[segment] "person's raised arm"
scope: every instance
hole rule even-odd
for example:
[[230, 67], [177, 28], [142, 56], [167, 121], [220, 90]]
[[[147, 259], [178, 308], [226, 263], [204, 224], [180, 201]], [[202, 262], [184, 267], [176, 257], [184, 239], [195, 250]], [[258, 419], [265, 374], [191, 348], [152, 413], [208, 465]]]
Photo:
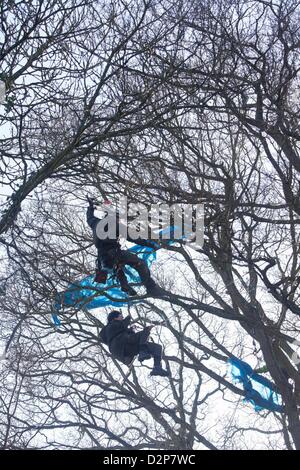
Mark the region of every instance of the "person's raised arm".
[[86, 219], [89, 226], [94, 230], [94, 229], [96, 225], [99, 220], [94, 215], [94, 200], [87, 196], [88, 203], [89, 205], [87, 209], [86, 215]]

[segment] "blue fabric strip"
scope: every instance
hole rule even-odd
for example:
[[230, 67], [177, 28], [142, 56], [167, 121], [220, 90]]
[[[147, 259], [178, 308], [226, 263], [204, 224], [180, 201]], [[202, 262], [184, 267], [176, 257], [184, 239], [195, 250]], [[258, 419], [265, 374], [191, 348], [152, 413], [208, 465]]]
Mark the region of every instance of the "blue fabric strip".
[[234, 381], [242, 384], [245, 392], [246, 392], [246, 397], [245, 401], [249, 401], [254, 405], [255, 411], [260, 411], [263, 409], [267, 409], [276, 412], [283, 412], [283, 408], [280, 395], [274, 391], [272, 383], [266, 378], [254, 372], [249, 364], [236, 358], [231, 358], [227, 361], [231, 367], [231, 374]]

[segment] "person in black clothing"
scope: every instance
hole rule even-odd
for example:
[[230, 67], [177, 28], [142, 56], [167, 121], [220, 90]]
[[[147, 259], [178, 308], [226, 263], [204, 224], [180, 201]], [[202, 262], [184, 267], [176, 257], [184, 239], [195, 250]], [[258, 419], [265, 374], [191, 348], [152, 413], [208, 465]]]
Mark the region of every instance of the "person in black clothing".
[[[89, 204], [87, 211], [87, 222], [93, 231], [94, 243], [98, 251], [97, 258], [97, 264], [96, 275], [94, 281], [100, 283], [106, 283], [107, 272], [115, 272], [120, 283], [122, 290], [130, 295], [137, 295], [136, 291], [129, 285], [125, 274], [122, 268], [126, 265], [129, 265], [137, 271], [140, 277], [142, 282], [145, 286], [149, 295], [158, 296], [165, 294], [164, 290], [159, 287], [151, 277], [149, 269], [146, 263], [136, 255], [127, 250], [122, 250], [119, 243], [118, 238], [113, 238], [99, 239], [97, 236], [96, 230], [99, 219], [94, 214], [94, 203], [92, 199], [87, 197]], [[155, 247], [155, 245], [150, 245], [150, 242], [140, 239], [139, 239], [133, 241], [144, 246], [151, 246]]]
[[141, 331], [136, 333], [130, 326], [131, 318], [129, 315], [125, 319], [120, 311], [113, 310], [109, 313], [107, 325], [100, 331], [100, 341], [109, 346], [109, 349], [113, 357], [125, 364], [129, 366], [137, 354], [140, 362], [147, 360], [153, 357], [154, 365], [150, 375], [155, 376], [169, 376], [169, 373], [161, 367], [162, 353], [162, 347], [158, 344], [150, 342], [148, 340], [152, 326], [148, 326]]

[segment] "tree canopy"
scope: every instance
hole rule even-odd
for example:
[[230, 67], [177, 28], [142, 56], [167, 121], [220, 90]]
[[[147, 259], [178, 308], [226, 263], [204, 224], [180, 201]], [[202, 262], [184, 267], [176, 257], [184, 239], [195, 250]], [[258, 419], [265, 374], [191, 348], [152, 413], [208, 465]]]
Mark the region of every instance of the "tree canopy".
[[[0, 80], [5, 84], [6, 98], [0, 109], [1, 136], [0, 171], [1, 312], [0, 335], [3, 353], [0, 363], [0, 446], [4, 449], [36, 448], [41, 449], [252, 449], [300, 449], [300, 382], [298, 354], [300, 271], [299, 262], [300, 174], [300, 78], [300, 2], [296, 0], [92, 0], [2, 0], [0, 7]], [[148, 377], [149, 368], [137, 364], [130, 370], [113, 359], [97, 338], [109, 309], [87, 311], [79, 305], [63, 310], [59, 329], [51, 319], [55, 294], [74, 281], [94, 272], [95, 248], [85, 219], [86, 193], [115, 202], [121, 194], [134, 203], [205, 204], [204, 246], [196, 251], [180, 242], [161, 250], [151, 270], [160, 285], [170, 293], [168, 300], [142, 298], [140, 303], [121, 308], [142, 326], [164, 320], [167, 325], [154, 329], [153, 338], [163, 344], [171, 376], [167, 381]], [[237, 357], [264, 371], [282, 398], [285, 413], [255, 412], [250, 404], [242, 402], [246, 392], [227, 375], [227, 359]]]

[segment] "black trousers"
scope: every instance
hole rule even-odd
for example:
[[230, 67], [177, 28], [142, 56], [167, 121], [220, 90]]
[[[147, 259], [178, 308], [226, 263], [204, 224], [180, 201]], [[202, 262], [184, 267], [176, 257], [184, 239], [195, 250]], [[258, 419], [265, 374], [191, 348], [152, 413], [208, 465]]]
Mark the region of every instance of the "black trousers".
[[[151, 278], [149, 269], [146, 263], [136, 255], [127, 250], [121, 250], [116, 240], [116, 246], [103, 252], [98, 249], [98, 264], [100, 270], [100, 266], [112, 269], [117, 265], [117, 276], [121, 286], [121, 288], [128, 286], [128, 282], [125, 274], [122, 268], [126, 265], [130, 266], [137, 271], [143, 284], [147, 287], [152, 287], [156, 284]], [[95, 242], [97, 238], [96, 231], [96, 227], [99, 219], [94, 216], [94, 209], [90, 206], [87, 210], [87, 222], [93, 231], [94, 238]]]
[[129, 337], [127, 345], [125, 347], [125, 355], [129, 355], [134, 353], [135, 355], [141, 352], [147, 352], [153, 357], [154, 361], [154, 365], [158, 366], [161, 362], [162, 356], [162, 346], [156, 343], [148, 341], [150, 333], [150, 328], [145, 328], [145, 329]]
[[[137, 271], [143, 284], [147, 287], [150, 287], [154, 282], [151, 278], [149, 269], [146, 263], [136, 255], [126, 250], [118, 250], [111, 255], [114, 257], [114, 261], [117, 265], [117, 275], [119, 282], [120, 280], [121, 287], [127, 286], [128, 282], [125, 274], [123, 270], [123, 266], [127, 265], [131, 267]], [[108, 252], [105, 257], [107, 260], [110, 252]]]

